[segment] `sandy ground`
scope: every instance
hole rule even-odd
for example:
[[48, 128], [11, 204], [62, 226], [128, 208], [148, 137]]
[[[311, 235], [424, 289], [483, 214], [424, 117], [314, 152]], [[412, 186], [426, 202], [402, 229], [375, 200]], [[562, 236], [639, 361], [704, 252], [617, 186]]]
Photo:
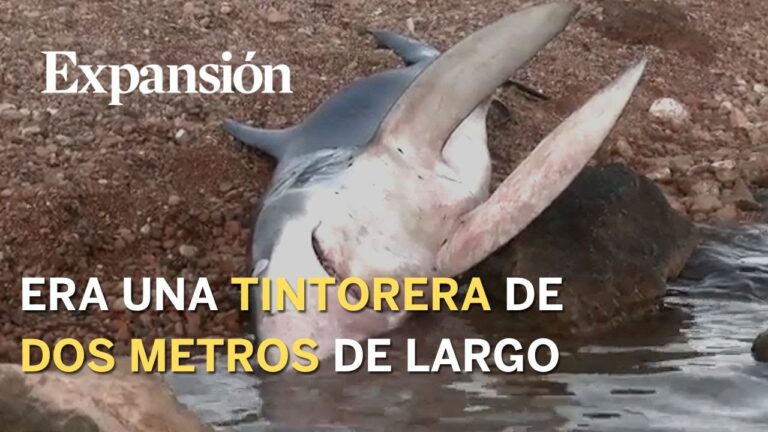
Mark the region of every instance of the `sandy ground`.
[[[376, 48], [365, 27], [408, 32], [443, 49], [490, 21], [527, 3], [519, 0], [364, 0], [230, 1], [103, 1], [1, 0], [0, 5], [0, 355], [0, 360], [18, 360], [20, 337], [41, 337], [50, 342], [67, 335], [85, 339], [103, 335], [117, 340], [119, 353], [131, 337], [241, 335], [245, 321], [237, 309], [236, 291], [226, 285], [230, 275], [243, 275], [252, 212], [271, 175], [272, 162], [262, 155], [246, 151], [222, 132], [221, 121], [229, 116], [267, 127], [284, 127], [300, 121], [327, 96], [356, 77], [399, 64], [395, 55]], [[606, 0], [578, 2], [584, 6], [574, 23], [516, 78], [546, 92], [550, 101], [529, 100], [512, 88], [499, 93], [506, 108], [495, 109], [490, 118], [494, 164], [498, 180], [550, 130], [589, 95], [641, 55], [650, 58], [649, 70], [627, 113], [596, 159], [600, 162], [622, 161], [659, 182], [675, 207], [698, 221], [758, 220], [765, 217], [752, 195], [768, 183], [768, 3], [761, 0], [679, 0], [663, 2]], [[83, 64], [220, 64], [219, 53], [230, 49], [240, 61], [248, 50], [257, 52], [257, 63], [290, 65], [292, 74], [293, 95], [130, 95], [121, 107], [107, 107], [107, 98], [91, 95], [41, 95], [44, 84], [43, 50], [74, 50]], [[126, 313], [120, 300], [122, 276], [210, 277], [221, 310], [217, 313]], [[99, 277], [109, 297], [111, 312], [41, 314], [21, 313], [21, 276]], [[666, 96], [684, 104], [690, 116], [663, 120], [648, 113], [653, 101]]]

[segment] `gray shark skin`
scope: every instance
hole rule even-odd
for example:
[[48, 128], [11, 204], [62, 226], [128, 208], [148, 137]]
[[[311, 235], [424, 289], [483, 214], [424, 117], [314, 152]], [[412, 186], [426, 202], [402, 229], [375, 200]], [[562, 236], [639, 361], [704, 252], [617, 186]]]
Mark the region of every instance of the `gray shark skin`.
[[[621, 115], [643, 73], [645, 62], [640, 62], [594, 96], [550, 134], [492, 194], [490, 190], [490, 158], [487, 146], [486, 115], [494, 91], [566, 27], [578, 8], [569, 3], [552, 3], [528, 8], [504, 17], [472, 34], [442, 53], [427, 44], [389, 32], [371, 31], [379, 43], [395, 51], [407, 65], [354, 81], [318, 107], [304, 122], [283, 130], [264, 130], [227, 120], [224, 128], [245, 145], [274, 156], [278, 162], [271, 184], [263, 199], [253, 233], [251, 249], [252, 276], [285, 279], [294, 284], [300, 278], [331, 276], [336, 278], [357, 277], [370, 284], [375, 277], [453, 277], [469, 269], [522, 231], [567, 187], [595, 153]], [[318, 311], [318, 294], [307, 288], [306, 311], [275, 311], [275, 289], [271, 290], [272, 311], [254, 314], [258, 338], [278, 338], [289, 344], [302, 337], [317, 341], [316, 355], [321, 359], [332, 355], [338, 338], [361, 340], [392, 330], [408, 316], [398, 309], [377, 311], [370, 307], [354, 313], [344, 310], [338, 298], [338, 285], [329, 286], [326, 311]], [[258, 291], [253, 297], [255, 311], [261, 303]], [[355, 293], [346, 292], [348, 301], [356, 303]]]
[[356, 81], [342, 89], [321, 105], [301, 124], [284, 130], [273, 130], [256, 128], [231, 120], [224, 121], [225, 130], [248, 147], [267, 153], [278, 161], [273, 180], [263, 200], [260, 216], [255, 226], [251, 253], [253, 265], [268, 258], [285, 221], [305, 208], [301, 205], [305, 199], [303, 188], [310, 183], [316, 183], [333, 176], [350, 165], [358, 154], [370, 143], [381, 122], [394, 104], [413, 81], [440, 53], [437, 49], [425, 43], [392, 32], [369, 31], [381, 46], [391, 49], [403, 60], [407, 67], [384, 71]]

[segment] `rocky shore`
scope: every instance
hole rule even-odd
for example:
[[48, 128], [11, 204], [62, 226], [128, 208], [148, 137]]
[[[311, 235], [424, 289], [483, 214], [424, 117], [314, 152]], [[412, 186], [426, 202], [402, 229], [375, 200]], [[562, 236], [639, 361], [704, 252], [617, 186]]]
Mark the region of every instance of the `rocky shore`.
[[[499, 15], [518, 8], [523, 1], [497, 0], [474, 2], [393, 0], [384, 2], [342, 1], [248, 2], [244, 1], [82, 2], [45, 1], [0, 3], [0, 258], [0, 361], [19, 361], [21, 337], [39, 337], [51, 342], [68, 335], [83, 340], [105, 335], [117, 340], [117, 354], [125, 353], [128, 339], [170, 336], [235, 336], [247, 330], [228, 277], [243, 275], [252, 211], [268, 181], [272, 164], [265, 156], [245, 151], [221, 132], [221, 121], [231, 116], [274, 128], [294, 124], [335, 89], [357, 76], [399, 64], [390, 52], [376, 49], [364, 28], [384, 28], [409, 33], [443, 47]], [[768, 184], [768, 60], [763, 42], [768, 36], [768, 5], [761, 2], [589, 0], [566, 32], [516, 78], [543, 91], [550, 100], [532, 100], [510, 87], [500, 94], [503, 108], [495, 109], [490, 122], [495, 178], [500, 179], [569, 112], [635, 58], [644, 55], [651, 59], [647, 78], [596, 163], [622, 162], [655, 182], [678, 213], [698, 222], [766, 221], [766, 212], [759, 200]], [[127, 96], [122, 107], [107, 107], [107, 97], [43, 94], [43, 50], [75, 50], [84, 64], [202, 64], [216, 62], [224, 49], [239, 53], [254, 49], [263, 63], [290, 64], [295, 82], [293, 95]], [[204, 276], [212, 280], [220, 312], [128, 314], [118, 297], [121, 278], [148, 276], [196, 278]], [[80, 281], [97, 275], [105, 284], [111, 311], [85, 314], [21, 314], [20, 280], [22, 276], [67, 276]]]

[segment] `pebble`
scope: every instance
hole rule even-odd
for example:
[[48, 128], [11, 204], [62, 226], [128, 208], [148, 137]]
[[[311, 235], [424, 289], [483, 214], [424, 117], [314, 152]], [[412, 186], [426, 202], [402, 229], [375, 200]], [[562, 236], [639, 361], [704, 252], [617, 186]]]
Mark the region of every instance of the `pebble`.
[[181, 202], [181, 197], [180, 197], [177, 195], [170, 195], [168, 199], [168, 204], [171, 206], [175, 206], [180, 204]]
[[730, 199], [735, 203], [738, 208], [744, 211], [757, 211], [762, 210], [762, 206], [757, 202], [754, 196], [744, 181], [739, 178], [735, 183]]
[[67, 147], [72, 145], [73, 143], [74, 145], [74, 139], [66, 135], [59, 134], [54, 137], [54, 139], [59, 145]]
[[727, 183], [729, 184], [735, 181], [739, 176], [738, 170], [736, 169], [737, 165], [735, 160], [725, 160], [712, 163], [711, 166], [714, 170], [716, 178], [722, 183]]
[[0, 109], [0, 119], [7, 121], [18, 121], [24, 119], [25, 115], [20, 111], [13, 108], [7, 108], [5, 109]]
[[228, 15], [229, 14], [234, 10], [233, 6], [229, 3], [226, 3], [226, 2], [222, 4], [220, 8], [220, 13], [224, 15]]
[[179, 246], [179, 251], [180, 255], [186, 258], [191, 258], [195, 257], [198, 253], [198, 248], [192, 245], [186, 244], [184, 244]]
[[704, 179], [694, 184], [691, 188], [691, 193], [694, 195], [708, 195], [718, 197], [721, 191], [720, 184], [714, 180], [708, 179]]
[[689, 172], [693, 168], [694, 164], [693, 158], [689, 155], [681, 155], [670, 158], [670, 166], [673, 171], [685, 174]]
[[691, 211], [697, 213], [709, 213], [717, 210], [722, 207], [722, 203], [718, 197], [711, 195], [698, 195], [693, 198], [690, 207]]
[[242, 230], [242, 227], [239, 221], [233, 220], [226, 222], [224, 228], [225, 232], [232, 237], [239, 237]]
[[729, 116], [730, 122], [732, 127], [736, 129], [751, 129], [753, 125], [749, 120], [745, 113], [739, 109], [734, 107], [731, 111]]
[[654, 181], [657, 181], [662, 183], [669, 182], [672, 178], [672, 173], [669, 167], [661, 167], [647, 174], [646, 177]]
[[51, 145], [43, 146], [39, 146], [35, 148], [35, 152], [37, 156], [42, 157], [47, 157], [57, 152], [58, 147], [54, 144], [49, 144]]
[[681, 123], [688, 119], [690, 115], [686, 107], [680, 102], [672, 98], [661, 98], [654, 101], [649, 109], [649, 113], [653, 116], [657, 118], [675, 123]]
[[40, 126], [34, 125], [32, 126], [26, 127], [21, 129], [21, 135], [23, 136], [27, 136], [38, 135], [42, 133], [42, 130]]
[[270, 7], [267, 11], [266, 18], [269, 23], [276, 24], [284, 23], [290, 21], [291, 17], [286, 13], [279, 11], [275, 7]]
[[629, 161], [633, 159], [635, 155], [633, 150], [629, 143], [624, 138], [620, 138], [616, 143], [615, 148], [617, 153], [623, 158], [627, 161]]
[[186, 130], [182, 129], [177, 130], [177, 131], [174, 136], [175, 141], [180, 144], [185, 144], [189, 143], [191, 139], [191, 136]]

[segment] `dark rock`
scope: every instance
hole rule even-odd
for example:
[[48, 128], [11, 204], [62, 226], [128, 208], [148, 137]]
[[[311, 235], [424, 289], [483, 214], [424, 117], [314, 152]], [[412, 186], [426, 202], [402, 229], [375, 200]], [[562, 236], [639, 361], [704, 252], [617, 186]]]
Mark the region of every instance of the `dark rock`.
[[666, 290], [666, 280], [678, 276], [697, 243], [697, 235], [694, 226], [670, 207], [663, 194], [654, 183], [621, 165], [610, 165], [605, 167], [586, 168], [560, 197], [532, 224], [513, 240], [469, 272], [468, 276], [481, 276], [489, 294], [506, 303], [506, 277], [522, 277], [535, 282], [542, 277], [563, 277], [563, 284], [559, 289], [558, 303], [565, 305], [562, 313], [533, 311], [515, 314], [522, 326], [547, 333], [585, 335], [604, 331], [657, 309]]
[[752, 354], [755, 360], [759, 362], [768, 362], [768, 330], [757, 336], [752, 346]]

